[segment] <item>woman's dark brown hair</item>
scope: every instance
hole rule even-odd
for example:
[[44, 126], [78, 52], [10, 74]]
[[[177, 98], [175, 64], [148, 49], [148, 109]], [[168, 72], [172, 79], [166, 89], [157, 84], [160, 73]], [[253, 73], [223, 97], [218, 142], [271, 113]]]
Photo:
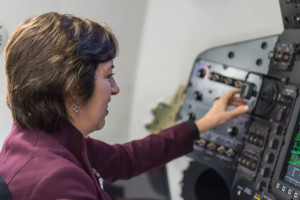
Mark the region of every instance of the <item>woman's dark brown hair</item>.
[[7, 80], [7, 103], [12, 112], [13, 119], [21, 129], [40, 129], [45, 131], [51, 133], [57, 130], [65, 120], [70, 120], [67, 114], [66, 109], [65, 100], [68, 94], [75, 94], [82, 104], [86, 103], [92, 95], [94, 87], [94, 75], [99, 63], [102, 63], [115, 58], [118, 50], [117, 40], [107, 25], [97, 23], [83, 18], [51, 12], [43, 14], [35, 18], [27, 20], [20, 24], [15, 30], [9, 40], [5, 52], [5, 65]]

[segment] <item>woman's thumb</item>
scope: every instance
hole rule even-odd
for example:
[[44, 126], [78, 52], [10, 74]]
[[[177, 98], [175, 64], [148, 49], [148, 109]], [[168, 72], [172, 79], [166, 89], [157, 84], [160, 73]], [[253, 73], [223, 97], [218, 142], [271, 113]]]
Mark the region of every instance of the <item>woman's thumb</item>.
[[231, 118], [235, 117], [241, 114], [245, 113], [249, 110], [249, 106], [247, 105], [242, 105], [240, 106], [239, 106], [234, 109], [230, 111]]

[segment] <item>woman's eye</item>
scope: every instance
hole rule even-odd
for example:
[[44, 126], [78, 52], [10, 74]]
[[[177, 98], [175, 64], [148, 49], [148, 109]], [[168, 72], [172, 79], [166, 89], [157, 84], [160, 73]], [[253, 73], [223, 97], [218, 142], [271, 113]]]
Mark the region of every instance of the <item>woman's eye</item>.
[[111, 74], [106, 77], [110, 79], [111, 79], [115, 74], [116, 73], [111, 73]]

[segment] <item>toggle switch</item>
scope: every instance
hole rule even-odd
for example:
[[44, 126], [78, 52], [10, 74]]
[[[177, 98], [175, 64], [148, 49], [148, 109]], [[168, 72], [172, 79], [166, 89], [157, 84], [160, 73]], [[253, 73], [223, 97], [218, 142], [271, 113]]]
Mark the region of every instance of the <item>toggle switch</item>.
[[257, 94], [255, 85], [251, 83], [245, 83], [247, 82], [243, 83], [242, 87], [241, 88], [240, 97], [245, 99], [249, 99], [253, 96], [256, 96]]

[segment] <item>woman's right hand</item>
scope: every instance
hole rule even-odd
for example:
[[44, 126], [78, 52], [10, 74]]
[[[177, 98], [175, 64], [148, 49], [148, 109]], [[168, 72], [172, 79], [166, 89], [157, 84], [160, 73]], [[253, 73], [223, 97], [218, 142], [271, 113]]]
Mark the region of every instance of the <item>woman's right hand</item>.
[[[200, 119], [196, 121], [195, 120], [196, 127], [197, 126], [200, 133], [202, 133], [224, 123], [230, 119], [236, 117], [241, 114], [246, 113], [249, 109], [248, 105], [246, 105], [246, 100], [245, 102], [242, 98], [234, 96], [238, 93], [240, 93], [240, 89], [236, 89], [228, 91], [224, 96], [223, 96], [215, 101], [209, 111]], [[228, 110], [228, 106], [236, 106], [236, 108], [231, 110]]]

